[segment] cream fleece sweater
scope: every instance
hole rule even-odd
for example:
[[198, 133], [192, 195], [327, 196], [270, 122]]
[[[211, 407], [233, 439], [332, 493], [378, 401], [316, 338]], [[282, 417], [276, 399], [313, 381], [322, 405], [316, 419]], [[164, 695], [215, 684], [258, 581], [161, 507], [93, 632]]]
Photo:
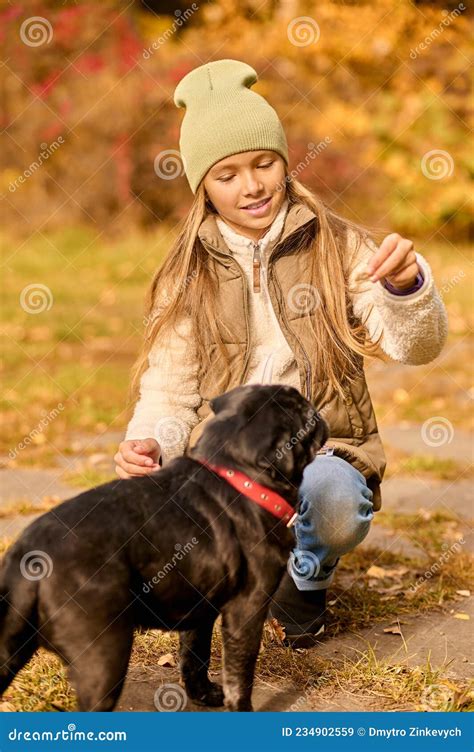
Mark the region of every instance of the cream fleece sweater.
[[[424, 276], [423, 286], [412, 294], [397, 296], [387, 290], [381, 282], [360, 281], [366, 266], [376, 249], [375, 243], [369, 242], [361, 246], [357, 254], [352, 254], [349, 282], [354, 313], [364, 323], [370, 339], [374, 340], [383, 332], [381, 347], [391, 359], [409, 365], [429, 363], [441, 352], [447, 337], [448, 325], [446, 310], [435, 285], [429, 264], [420, 253], [415, 254]], [[184, 318], [177, 326], [175, 334], [158, 339], [149, 355], [149, 366], [141, 378], [140, 396], [125, 435], [125, 439], [157, 438], [162, 450], [163, 465], [172, 458], [183, 454], [191, 431], [199, 421], [196, 411], [201, 403], [197, 373], [197, 355], [191, 335], [191, 321]], [[291, 385], [300, 390], [300, 380], [295, 358], [281, 330], [268, 294], [267, 275], [268, 251], [281, 232], [287, 209], [286, 201], [268, 231], [260, 242], [262, 263], [261, 292], [252, 292], [253, 241], [237, 233], [218, 217], [217, 225], [230, 251], [242, 268], [247, 278], [249, 293], [251, 344], [251, 359], [246, 383], [279, 383]], [[355, 249], [355, 235], [349, 237], [350, 247]]]

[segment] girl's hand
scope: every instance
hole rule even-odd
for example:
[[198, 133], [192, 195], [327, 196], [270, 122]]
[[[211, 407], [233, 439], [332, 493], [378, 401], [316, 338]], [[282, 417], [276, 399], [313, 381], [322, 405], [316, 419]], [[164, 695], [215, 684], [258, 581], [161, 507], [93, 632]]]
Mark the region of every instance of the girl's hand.
[[415, 284], [417, 276], [420, 270], [417, 263], [412, 241], [402, 238], [398, 233], [392, 233], [384, 238], [379, 248], [367, 266], [367, 271], [372, 282], [382, 281], [386, 280], [395, 287], [401, 290], [409, 288]]
[[161, 454], [161, 450], [157, 441], [153, 437], [141, 440], [127, 440], [120, 442], [118, 450], [114, 457], [116, 464], [115, 469], [120, 478], [128, 478], [146, 475], [161, 469], [158, 460]]

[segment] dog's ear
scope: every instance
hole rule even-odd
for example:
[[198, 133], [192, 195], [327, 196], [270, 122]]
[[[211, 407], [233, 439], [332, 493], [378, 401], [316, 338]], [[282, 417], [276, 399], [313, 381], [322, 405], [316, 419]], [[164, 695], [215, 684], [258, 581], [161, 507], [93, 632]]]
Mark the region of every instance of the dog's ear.
[[239, 386], [218, 396], [213, 398], [209, 401], [209, 405], [215, 415], [216, 414], [226, 409], [234, 409], [237, 404], [237, 398], [239, 395], [245, 388], [244, 386]]

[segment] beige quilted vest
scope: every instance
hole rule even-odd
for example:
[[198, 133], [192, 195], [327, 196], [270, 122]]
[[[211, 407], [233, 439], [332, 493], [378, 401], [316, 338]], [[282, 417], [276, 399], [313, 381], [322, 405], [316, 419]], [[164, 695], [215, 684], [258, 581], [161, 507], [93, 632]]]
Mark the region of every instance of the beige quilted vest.
[[[324, 374], [318, 374], [314, 365], [308, 357], [310, 330], [307, 324], [308, 313], [294, 310], [287, 305], [290, 290], [296, 285], [310, 284], [307, 251], [291, 252], [295, 233], [308, 230], [308, 223], [317, 221], [315, 213], [303, 204], [292, 204], [289, 209], [281, 236], [271, 251], [268, 263], [269, 295], [281, 328], [296, 358], [301, 382], [301, 393], [313, 403], [329, 424], [330, 438], [324, 447], [333, 447], [335, 454], [347, 460], [363, 474], [374, 495], [374, 507], [377, 511], [381, 506], [380, 484], [385, 470], [386, 461], [370, 396], [364, 375], [346, 389], [344, 400], [330, 389]], [[214, 215], [210, 214], [202, 223], [198, 233], [201, 243], [210, 255], [210, 264], [219, 280], [217, 307], [221, 315], [220, 330], [231, 359], [232, 380], [228, 390], [245, 382], [250, 358], [249, 335], [248, 286], [244, 272], [233, 258], [218, 229]], [[214, 416], [207, 402], [216, 396], [216, 375], [223, 364], [216, 345], [210, 347], [215, 349], [211, 368], [200, 381], [200, 394], [203, 401], [198, 411], [201, 421], [192, 431], [188, 444], [194, 445], [203, 429], [203, 421]], [[229, 341], [228, 331], [233, 331], [235, 341]]]

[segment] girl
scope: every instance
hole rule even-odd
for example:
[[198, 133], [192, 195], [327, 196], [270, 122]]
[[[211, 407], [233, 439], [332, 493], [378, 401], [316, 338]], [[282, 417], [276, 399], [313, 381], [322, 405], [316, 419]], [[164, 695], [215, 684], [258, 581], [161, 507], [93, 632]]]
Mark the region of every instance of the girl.
[[212, 418], [208, 400], [240, 384], [271, 382], [293, 385], [318, 408], [330, 426], [330, 439], [303, 474], [294, 547], [286, 573], [272, 601], [270, 613], [284, 626], [288, 645], [309, 646], [323, 630], [326, 594], [340, 556], [354, 548], [367, 536], [373, 514], [381, 505], [380, 486], [386, 462], [364, 374], [363, 357], [386, 357], [409, 365], [427, 364], [440, 353], [447, 337], [447, 317], [426, 259], [414, 250], [412, 242], [393, 232], [377, 247], [367, 229], [337, 215], [288, 172], [288, 147], [282, 125], [274, 109], [250, 87], [258, 80], [253, 68], [236, 60], [218, 60], [199, 67], [182, 78], [175, 91], [175, 105], [186, 108], [180, 135], [180, 149], [186, 175], [196, 199], [164, 263], [154, 276], [146, 301], [147, 325], [145, 347], [133, 371], [132, 394], [138, 397], [135, 410], [115, 458], [117, 475], [123, 478], [151, 473], [195, 443], [206, 419]]

